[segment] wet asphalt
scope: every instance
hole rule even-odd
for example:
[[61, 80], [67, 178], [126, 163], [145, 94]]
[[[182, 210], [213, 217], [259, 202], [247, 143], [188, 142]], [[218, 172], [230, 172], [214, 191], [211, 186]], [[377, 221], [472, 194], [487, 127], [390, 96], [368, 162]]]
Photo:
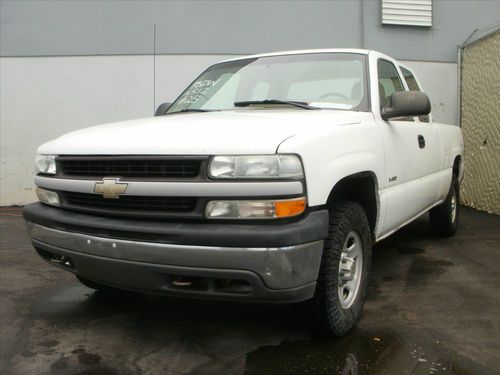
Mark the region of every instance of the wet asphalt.
[[103, 294], [84, 287], [70, 274], [44, 263], [35, 253], [28, 240], [19, 208], [0, 208], [0, 374], [352, 374], [499, 374], [500, 367], [500, 217], [463, 209], [457, 236], [449, 239], [433, 238], [425, 215], [374, 247], [370, 287], [362, 321], [352, 333], [342, 339], [323, 339], [312, 334], [305, 316], [293, 306], [197, 301], [127, 293]]

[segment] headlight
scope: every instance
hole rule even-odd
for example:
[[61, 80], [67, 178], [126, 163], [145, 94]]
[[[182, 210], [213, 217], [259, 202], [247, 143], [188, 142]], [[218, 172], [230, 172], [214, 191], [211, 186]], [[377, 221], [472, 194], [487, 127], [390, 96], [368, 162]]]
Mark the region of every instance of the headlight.
[[210, 164], [209, 171], [210, 177], [220, 179], [298, 179], [303, 178], [303, 170], [300, 158], [296, 155], [251, 155], [249, 156], [243, 155], [241, 156], [214, 156]]
[[37, 187], [36, 190], [37, 195], [40, 202], [50, 205], [55, 206], [59, 206], [60, 204], [59, 198], [57, 193], [56, 192], [47, 190]]
[[56, 168], [55, 155], [37, 155], [35, 161], [35, 173], [50, 174], [56, 174]]
[[304, 212], [306, 205], [306, 201], [305, 197], [283, 200], [252, 200], [230, 201], [211, 201], [207, 204], [206, 215], [209, 218], [236, 219], [261, 219], [284, 218], [296, 216]]

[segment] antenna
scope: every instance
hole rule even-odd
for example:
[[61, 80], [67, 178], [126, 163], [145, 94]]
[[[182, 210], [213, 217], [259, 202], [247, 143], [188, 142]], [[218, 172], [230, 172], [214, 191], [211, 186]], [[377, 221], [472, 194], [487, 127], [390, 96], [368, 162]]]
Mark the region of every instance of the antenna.
[[153, 115], [155, 114], [156, 108], [156, 24], [154, 24], [153, 41]]

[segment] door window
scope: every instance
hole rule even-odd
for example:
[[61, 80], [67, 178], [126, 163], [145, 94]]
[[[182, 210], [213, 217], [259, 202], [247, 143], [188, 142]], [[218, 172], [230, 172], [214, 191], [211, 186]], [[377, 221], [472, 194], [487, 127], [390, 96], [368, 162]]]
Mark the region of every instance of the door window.
[[380, 59], [378, 62], [378, 83], [380, 103], [381, 106], [385, 105], [390, 97], [394, 92], [404, 91], [404, 89], [395, 66], [389, 61]]
[[[410, 90], [415, 91], [421, 91], [421, 90], [412, 72], [405, 68], [400, 66], [402, 72], [405, 80]], [[429, 115], [423, 115], [418, 117], [420, 122], [429, 123]]]

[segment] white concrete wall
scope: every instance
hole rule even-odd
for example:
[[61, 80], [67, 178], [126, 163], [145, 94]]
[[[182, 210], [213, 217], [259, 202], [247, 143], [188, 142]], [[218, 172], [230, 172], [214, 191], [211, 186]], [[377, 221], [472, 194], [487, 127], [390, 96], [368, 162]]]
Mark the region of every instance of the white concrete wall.
[[[152, 116], [154, 112], [153, 79], [153, 56], [103, 56], [81, 57], [44, 57], [0, 58], [0, 205], [24, 204], [35, 200], [33, 184], [33, 162], [38, 146], [67, 132], [92, 125], [134, 118]], [[156, 56], [156, 91], [157, 103], [174, 100], [181, 90], [209, 65], [232, 56], [202, 55], [184, 56]]]
[[[153, 76], [153, 56], [129, 56], [24, 57], [0, 57], [0, 205], [24, 204], [35, 200], [33, 185], [33, 162], [38, 145], [69, 131], [101, 123], [148, 116], [154, 113]], [[156, 57], [156, 105], [166, 101], [172, 101], [184, 87], [208, 66], [215, 62], [229, 58], [232, 56], [208, 55], [165, 55]], [[431, 96], [435, 119], [443, 122], [456, 123], [457, 100], [456, 89], [456, 63], [403, 62], [416, 72], [426, 92]]]

